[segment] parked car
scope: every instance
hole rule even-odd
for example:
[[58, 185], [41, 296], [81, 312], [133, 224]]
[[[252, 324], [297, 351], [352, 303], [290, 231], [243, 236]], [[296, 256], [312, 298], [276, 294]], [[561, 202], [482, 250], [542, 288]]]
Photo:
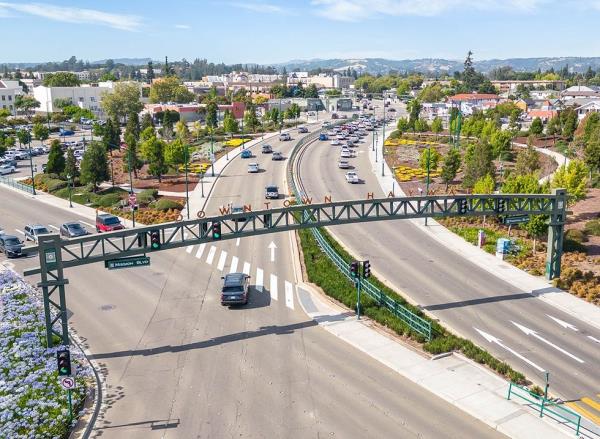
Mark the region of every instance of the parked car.
[[345, 174], [346, 181], [349, 183], [353, 183], [351, 184], [357, 183], [360, 181], [356, 172], [352, 171], [350, 171]]
[[252, 156], [252, 154], [250, 150], [248, 149], [246, 149], [241, 152], [241, 158], [244, 159], [251, 158]]
[[289, 133], [281, 133], [279, 136], [279, 140], [282, 141], [290, 141], [291, 139], [291, 137]]
[[30, 158], [30, 156], [29, 152], [25, 151], [16, 151], [13, 155], [14, 159], [17, 160], [25, 160]]
[[45, 226], [38, 224], [32, 225], [26, 225], [24, 229], [25, 240], [31, 240], [38, 243], [39, 237], [43, 235], [47, 235], [51, 233]]
[[273, 149], [272, 149], [271, 145], [267, 144], [263, 144], [261, 148], [261, 151], [263, 154], [268, 153], [272, 153]]
[[277, 161], [285, 160], [284, 159], [284, 157], [281, 152], [275, 151], [272, 156], [272, 160]]
[[350, 165], [348, 161], [346, 160], [340, 159], [338, 163], [338, 167], [342, 169], [346, 169], [350, 168]]
[[268, 199], [278, 199], [279, 197], [278, 187], [275, 185], [269, 185], [265, 187], [265, 198]]
[[59, 135], [62, 136], [71, 136], [75, 134], [74, 131], [67, 129], [62, 129], [62, 127], [59, 131]]
[[22, 255], [23, 242], [19, 240], [16, 236], [4, 234], [0, 234], [0, 251], [5, 254], [9, 258], [18, 257]]
[[16, 167], [11, 165], [3, 164], [4, 165], [0, 165], [0, 175], [7, 175], [15, 172], [16, 171]]
[[258, 173], [259, 171], [259, 165], [256, 163], [250, 163], [248, 166], [248, 173]]
[[230, 273], [221, 278], [225, 281], [221, 290], [221, 305], [247, 305], [249, 298], [249, 282], [250, 276], [243, 273]]
[[306, 127], [302, 126], [298, 127], [298, 132], [301, 133], [308, 133], [309, 131]]
[[61, 225], [60, 230], [60, 235], [66, 237], [70, 238], [84, 236], [90, 233], [78, 222], [68, 222]]
[[96, 216], [96, 230], [98, 233], [105, 232], [110, 232], [118, 230], [121, 230], [125, 228], [118, 217], [114, 215], [108, 214], [101, 214]]

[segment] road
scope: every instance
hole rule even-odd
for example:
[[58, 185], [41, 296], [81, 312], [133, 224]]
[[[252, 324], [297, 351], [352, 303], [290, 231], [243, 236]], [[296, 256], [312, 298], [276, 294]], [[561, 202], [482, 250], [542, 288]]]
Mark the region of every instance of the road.
[[[550, 372], [551, 392], [567, 399], [594, 398], [600, 393], [600, 375], [597, 368], [600, 363], [600, 331], [574, 317], [564, 313], [467, 261], [431, 238], [407, 220], [354, 225], [334, 226], [332, 230], [358, 259], [369, 259], [374, 272], [450, 327], [537, 381], [542, 383], [542, 369]], [[329, 142], [314, 142], [307, 148], [301, 158], [300, 173], [306, 193], [321, 201], [325, 195], [331, 195], [334, 201], [366, 198], [370, 191], [377, 197], [385, 197], [372, 171], [366, 150], [372, 146], [368, 136], [357, 150], [356, 157], [349, 160], [363, 180], [362, 184], [347, 184], [344, 178], [345, 170], [338, 169], [339, 147], [331, 146]], [[496, 343], [490, 343], [477, 329], [500, 339], [502, 344], [515, 351], [517, 355]], [[579, 331], [561, 327], [555, 319], [573, 324]], [[536, 331], [536, 335], [527, 335], [512, 322]], [[523, 356], [530, 364], [516, 356]], [[585, 407], [595, 414], [593, 407]]]
[[[85, 342], [95, 360], [102, 366], [108, 388], [105, 411], [97, 424], [96, 435], [108, 438], [263, 437], [267, 438], [324, 437], [362, 438], [403, 437], [497, 438], [501, 435], [336, 338], [307, 318], [298, 305], [294, 292], [296, 281], [290, 258], [289, 234], [285, 233], [162, 252], [151, 254], [152, 266], [145, 268], [107, 272], [100, 264], [68, 270], [69, 285], [67, 290], [70, 325]], [[249, 176], [246, 171], [248, 160], [233, 159], [218, 182], [207, 209], [207, 214], [230, 202], [262, 203], [264, 184], [275, 182], [282, 186], [286, 162], [274, 162], [259, 153], [257, 159], [265, 172]], [[68, 212], [40, 205], [29, 197], [1, 188], [3, 225], [6, 230], [20, 228], [29, 220], [56, 225], [70, 218]], [[219, 304], [219, 292], [222, 272], [242, 270], [251, 273], [253, 288], [248, 307], [230, 309]], [[288, 154], [294, 142], [271, 142], [276, 149]], [[34, 258], [14, 261], [18, 269], [38, 264]], [[271, 240], [277, 245], [274, 263], [267, 248]]]

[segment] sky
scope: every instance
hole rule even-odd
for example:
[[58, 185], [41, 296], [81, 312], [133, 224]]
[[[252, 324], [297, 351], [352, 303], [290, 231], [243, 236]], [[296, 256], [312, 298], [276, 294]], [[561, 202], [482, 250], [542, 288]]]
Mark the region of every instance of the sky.
[[60, 61], [72, 56], [89, 61], [111, 58], [150, 58], [158, 60], [167, 55], [172, 60], [205, 58], [213, 62], [274, 64], [296, 59], [331, 58], [379, 58], [399, 59], [432, 58], [464, 59], [467, 51], [472, 50], [476, 59], [570, 56], [600, 56], [600, 0], [231, 0], [49, 0], [45, 3], [22, 0], [0, 1], [0, 28], [5, 36], [0, 54], [0, 63]]

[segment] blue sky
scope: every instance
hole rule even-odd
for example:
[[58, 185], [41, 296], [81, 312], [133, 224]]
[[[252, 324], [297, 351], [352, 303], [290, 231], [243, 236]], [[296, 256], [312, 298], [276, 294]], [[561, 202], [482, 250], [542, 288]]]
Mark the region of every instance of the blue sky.
[[478, 59], [545, 56], [600, 56], [600, 34], [597, 23], [600, 18], [600, 0], [231, 0], [103, 0], [49, 0], [45, 3], [22, 0], [0, 1], [0, 26], [4, 36], [0, 62], [35, 62], [67, 59], [72, 55], [85, 60], [128, 57], [150, 57], [161, 60], [166, 54], [172, 60], [203, 58], [216, 62], [255, 62], [267, 64], [299, 59], [341, 57], [346, 58], [379, 57], [396, 59], [437, 57], [462, 59], [470, 48]]

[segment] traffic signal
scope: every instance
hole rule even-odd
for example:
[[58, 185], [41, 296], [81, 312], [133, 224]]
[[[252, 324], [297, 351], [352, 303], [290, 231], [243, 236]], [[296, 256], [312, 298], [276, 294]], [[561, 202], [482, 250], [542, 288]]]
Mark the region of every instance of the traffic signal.
[[461, 214], [465, 214], [467, 211], [467, 199], [463, 198], [458, 198], [460, 199], [456, 199], [456, 200], [458, 207], [458, 213]]
[[161, 246], [161, 243], [160, 230], [151, 230], [150, 233], [150, 246], [151, 250], [160, 250]]
[[356, 278], [358, 278], [360, 273], [359, 272], [359, 262], [357, 261], [352, 261], [350, 265], [350, 269], [351, 277]]
[[363, 278], [367, 279], [368, 278], [372, 275], [371, 274], [370, 262], [367, 260], [363, 262]]
[[58, 372], [59, 376], [70, 376], [72, 371], [71, 372], [71, 367], [70, 352], [67, 348], [63, 350], [60, 350], [56, 352], [57, 358], [57, 362]]
[[212, 239], [216, 240], [220, 240], [222, 235], [221, 234], [221, 223], [219, 222], [213, 222], [212, 225]]
[[506, 207], [506, 200], [503, 198], [499, 198], [501, 199], [497, 199], [497, 207], [496, 209], [497, 213], [502, 213], [505, 211]]

